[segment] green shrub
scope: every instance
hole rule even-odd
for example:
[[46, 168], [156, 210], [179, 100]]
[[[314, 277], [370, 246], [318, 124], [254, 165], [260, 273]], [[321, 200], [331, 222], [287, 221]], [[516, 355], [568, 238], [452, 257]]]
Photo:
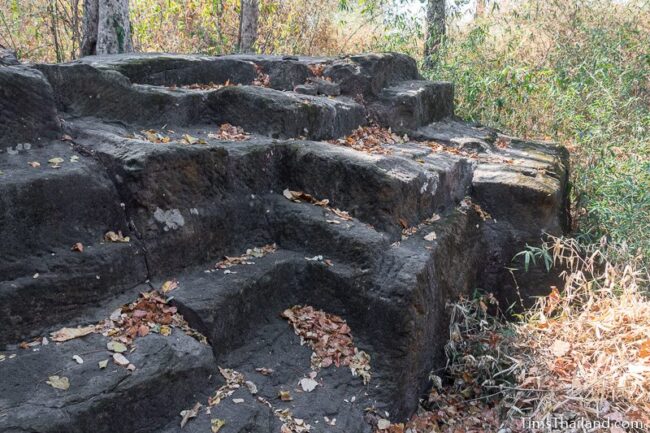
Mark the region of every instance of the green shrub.
[[450, 33], [440, 63], [425, 72], [428, 78], [452, 80], [456, 85], [457, 113], [461, 116], [525, 137], [558, 140], [572, 150], [572, 175], [575, 209], [580, 235], [592, 241], [605, 235], [611, 242], [627, 244], [631, 252], [649, 257], [650, 249], [650, 39], [650, 9], [642, 2], [613, 3], [605, 0], [555, 1], [544, 3], [530, 1], [521, 3], [514, 9], [503, 11], [494, 10], [486, 16]]

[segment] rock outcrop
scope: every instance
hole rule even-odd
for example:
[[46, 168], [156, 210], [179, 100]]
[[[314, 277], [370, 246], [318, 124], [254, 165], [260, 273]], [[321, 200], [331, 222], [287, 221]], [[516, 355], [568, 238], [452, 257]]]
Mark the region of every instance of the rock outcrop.
[[15, 52], [4, 47], [0, 44], [0, 66], [9, 66], [18, 65], [21, 63], [17, 59]]
[[[185, 418], [184, 431], [206, 432], [225, 420], [220, 432], [297, 431], [370, 432], [366, 408], [397, 421], [410, 416], [427, 387], [429, 371], [441, 365], [448, 324], [445, 302], [478, 288], [494, 291], [507, 301], [516, 293], [505, 267], [527, 243], [536, 243], [543, 233], [561, 234], [568, 228], [567, 199], [568, 154], [562, 147], [517, 139], [454, 118], [452, 83], [423, 81], [412, 58], [394, 53], [333, 58], [140, 54], [85, 58], [68, 64], [0, 67], [0, 302], [0, 388], [0, 432], [177, 432]], [[346, 319], [358, 349], [370, 355], [371, 379], [367, 384], [344, 366], [320, 368], [313, 391], [297, 385], [310, 373], [311, 348], [303, 344], [279, 313], [294, 305], [310, 305]], [[126, 320], [116, 309], [161, 286], [166, 286], [164, 314], [181, 315], [187, 327], [152, 321], [132, 332], [126, 364], [105, 346], [121, 332], [105, 324]], [[88, 335], [56, 344], [48, 334], [62, 327], [86, 326], [103, 322]], [[252, 386], [220, 374], [217, 366], [238, 371]], [[221, 385], [233, 392], [215, 405], [214, 393]], [[146, 311], [133, 307], [133, 318], [150, 317]], [[523, 294], [535, 294], [538, 287], [522, 285]], [[55, 377], [68, 379], [68, 388], [59, 385]], [[205, 336], [209, 345], [196, 340], [197, 332]]]

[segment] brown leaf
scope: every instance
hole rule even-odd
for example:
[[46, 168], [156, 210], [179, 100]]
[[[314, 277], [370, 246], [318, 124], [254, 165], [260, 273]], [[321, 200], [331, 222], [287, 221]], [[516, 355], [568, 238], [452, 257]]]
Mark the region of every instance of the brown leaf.
[[557, 357], [561, 357], [567, 354], [569, 351], [571, 347], [570, 343], [560, 340], [555, 340], [550, 348], [552, 353]]
[[225, 425], [225, 421], [217, 418], [218, 419], [211, 419], [211, 433], [218, 433], [219, 430]]
[[178, 281], [174, 279], [174, 280], [165, 281], [162, 285], [161, 288], [162, 293], [166, 294], [177, 288], [178, 288]]
[[639, 357], [642, 358], [650, 357], [650, 339], [647, 339], [641, 343], [639, 347]]
[[104, 236], [104, 240], [109, 242], [122, 243], [126, 243], [130, 242], [130, 238], [128, 236], [124, 237], [121, 231], [119, 231], [116, 233], [112, 231], [108, 231]]
[[292, 401], [293, 399], [290, 394], [290, 392], [285, 390], [281, 390], [278, 394], [279, 398], [283, 401]]
[[200, 402], [196, 402], [192, 409], [186, 410], [181, 411], [180, 415], [182, 416], [182, 421], [181, 419], [180, 427], [183, 428], [189, 420], [189, 419], [193, 418], [197, 416], [199, 411], [202, 406]]
[[53, 341], [58, 342], [62, 342], [81, 337], [95, 332], [96, 328], [93, 324], [88, 326], [75, 328], [63, 328], [57, 331], [50, 334]]
[[251, 137], [242, 128], [238, 126], [234, 126], [228, 123], [225, 123], [220, 126], [219, 131], [215, 134], [209, 134], [208, 137], [213, 139], [233, 141], [242, 141], [247, 140]]
[[138, 335], [139, 337], [143, 337], [149, 334], [150, 330], [149, 326], [142, 324], [144, 325], [140, 325], [138, 329]]

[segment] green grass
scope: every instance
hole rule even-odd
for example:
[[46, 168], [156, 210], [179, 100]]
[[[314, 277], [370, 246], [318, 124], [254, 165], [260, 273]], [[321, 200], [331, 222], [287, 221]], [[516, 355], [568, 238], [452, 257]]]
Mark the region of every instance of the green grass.
[[523, 6], [514, 13], [498, 14], [476, 22], [469, 28], [451, 35], [439, 64], [424, 73], [428, 78], [455, 81], [458, 115], [525, 137], [554, 140], [566, 145], [572, 150], [573, 201], [578, 222], [577, 235], [587, 242], [599, 241], [603, 236], [610, 242], [627, 245], [629, 253], [644, 256], [647, 265], [650, 255], [650, 40], [647, 35], [650, 12], [632, 1], [619, 9], [607, 7], [608, 2], [595, 0], [578, 7], [572, 2], [552, 4], [534, 14]]

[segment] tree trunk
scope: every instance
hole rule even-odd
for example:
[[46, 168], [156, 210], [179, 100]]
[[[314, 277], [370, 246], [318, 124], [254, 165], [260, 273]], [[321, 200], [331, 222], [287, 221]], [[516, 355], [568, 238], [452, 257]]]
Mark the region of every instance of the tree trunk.
[[240, 20], [238, 44], [238, 51], [244, 53], [249, 53], [253, 51], [253, 47], [257, 38], [257, 32], [259, 13], [259, 9], [258, 0], [241, 0], [240, 11]]
[[425, 64], [430, 66], [437, 62], [437, 57], [440, 46], [445, 35], [445, 19], [446, 13], [444, 0], [428, 0], [427, 5], [426, 26], [427, 34], [426, 32], [427, 38], [425, 42]]
[[82, 46], [82, 55], [105, 54], [112, 54], [132, 52], [131, 29], [129, 17], [129, 0], [84, 0], [84, 19], [83, 23], [84, 35]]
[[98, 0], [84, 0], [84, 12], [82, 24], [82, 31], [83, 35], [81, 47], [81, 56], [87, 56], [96, 54], [99, 5]]
[[483, 17], [485, 15], [486, 5], [486, 0], [476, 0], [475, 18]]

